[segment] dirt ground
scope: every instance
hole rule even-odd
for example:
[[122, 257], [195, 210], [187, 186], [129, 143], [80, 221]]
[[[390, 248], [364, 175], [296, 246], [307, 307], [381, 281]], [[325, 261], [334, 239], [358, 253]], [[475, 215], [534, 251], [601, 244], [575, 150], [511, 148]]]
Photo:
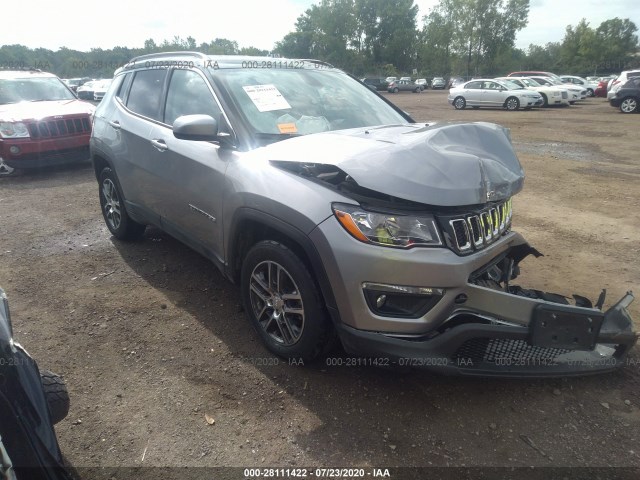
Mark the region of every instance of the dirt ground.
[[[42, 366], [64, 375], [71, 394], [71, 414], [56, 427], [62, 451], [74, 467], [162, 466], [173, 467], [391, 467], [392, 478], [403, 478], [392, 467], [529, 467], [640, 467], [640, 348], [632, 352], [637, 362], [616, 373], [586, 378], [535, 380], [451, 378], [420, 371], [400, 371], [361, 367], [297, 366], [271, 356], [262, 346], [241, 309], [238, 289], [224, 280], [212, 264], [157, 229], [148, 229], [143, 242], [123, 243], [111, 238], [101, 217], [95, 179], [89, 165], [0, 178], [0, 283], [9, 296], [16, 337]], [[527, 175], [524, 190], [514, 200], [514, 227], [546, 256], [523, 262], [522, 284], [569, 295], [576, 292], [594, 299], [606, 287], [608, 307], [630, 289], [640, 293], [640, 159], [637, 136], [640, 115], [623, 115], [598, 98], [565, 108], [512, 112], [497, 110], [454, 110], [446, 101], [447, 92], [423, 92], [387, 96], [419, 121], [489, 121], [508, 126]], [[640, 300], [630, 307], [637, 323], [640, 318]], [[216, 420], [211, 426], [205, 419], [205, 414]]]

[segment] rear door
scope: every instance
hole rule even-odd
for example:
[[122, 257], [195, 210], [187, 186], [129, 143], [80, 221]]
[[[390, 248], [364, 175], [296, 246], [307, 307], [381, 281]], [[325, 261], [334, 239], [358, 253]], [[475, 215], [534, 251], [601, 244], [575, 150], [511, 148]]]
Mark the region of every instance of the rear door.
[[139, 71], [132, 74], [130, 89], [118, 94], [118, 110], [109, 123], [119, 140], [117, 148], [111, 149], [116, 159], [116, 170], [127, 202], [132, 210], [157, 224], [159, 220], [162, 183], [159, 179], [155, 156], [155, 150], [150, 142], [150, 135], [161, 116], [161, 101], [168, 69], [159, 68]]

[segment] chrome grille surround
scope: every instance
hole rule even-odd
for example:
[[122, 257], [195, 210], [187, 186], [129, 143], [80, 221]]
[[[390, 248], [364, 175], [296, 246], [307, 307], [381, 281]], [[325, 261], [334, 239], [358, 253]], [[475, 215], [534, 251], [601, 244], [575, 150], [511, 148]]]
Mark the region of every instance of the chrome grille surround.
[[446, 218], [449, 227], [450, 246], [458, 253], [467, 254], [485, 247], [496, 241], [504, 234], [510, 230], [513, 213], [512, 208], [512, 200], [510, 199], [504, 202], [472, 213], [453, 216]]

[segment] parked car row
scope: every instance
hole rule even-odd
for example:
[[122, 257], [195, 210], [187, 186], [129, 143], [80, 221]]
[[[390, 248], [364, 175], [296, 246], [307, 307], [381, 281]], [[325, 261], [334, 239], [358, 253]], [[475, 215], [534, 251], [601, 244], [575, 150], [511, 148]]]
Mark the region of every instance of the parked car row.
[[[396, 93], [399, 91], [418, 91], [414, 88], [409, 88], [408, 84], [411, 84], [420, 87], [420, 91], [430, 88], [435, 89], [446, 89], [447, 83], [443, 77], [435, 77], [430, 81], [426, 78], [419, 78], [413, 81], [411, 77], [403, 77], [399, 78], [392, 76], [384, 78], [384, 83], [388, 84], [386, 88], [377, 88], [377, 90], [386, 90], [391, 93]], [[371, 85], [370, 79], [366, 78], [361, 80], [366, 84]], [[399, 87], [398, 82], [402, 82], [403, 87]], [[383, 79], [379, 79], [382, 84]], [[399, 90], [394, 90], [396, 86]], [[395, 83], [393, 87], [390, 84]]]
[[596, 95], [598, 84], [577, 76], [567, 75], [559, 76], [551, 72], [539, 71], [516, 71], [505, 77], [473, 79], [451, 87], [448, 101], [457, 109], [462, 109], [468, 106], [475, 108], [486, 106], [491, 107], [502, 107], [508, 110], [527, 109], [534, 107], [563, 106], [571, 105], [588, 97]]
[[79, 87], [76, 92], [79, 99], [88, 100], [100, 101], [104, 96], [110, 85], [112, 81], [111, 79], [100, 79], [98, 80], [90, 81]]
[[542, 106], [544, 102], [542, 95], [538, 92], [532, 91], [508, 80], [488, 79], [474, 79], [459, 86], [450, 89], [448, 99], [449, 103], [457, 109], [463, 109], [469, 106], [475, 109], [482, 107], [502, 107], [508, 110], [514, 111], [522, 108], [528, 110], [535, 106]]

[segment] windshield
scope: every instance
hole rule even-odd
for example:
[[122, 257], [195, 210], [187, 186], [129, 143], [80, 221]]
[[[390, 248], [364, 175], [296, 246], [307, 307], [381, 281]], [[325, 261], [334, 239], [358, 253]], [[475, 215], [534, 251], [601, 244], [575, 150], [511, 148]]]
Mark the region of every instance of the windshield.
[[17, 103], [23, 101], [44, 101], [71, 100], [75, 99], [73, 93], [66, 87], [62, 81], [54, 77], [40, 77], [38, 78], [26, 78], [4, 79], [0, 79], [0, 104], [6, 104]]
[[566, 85], [563, 82], [555, 78], [551, 77], [547, 77], [547, 78], [551, 84], [556, 85]]
[[519, 90], [524, 88], [518, 84], [508, 80], [502, 80], [501, 82], [507, 89], [512, 90]]
[[94, 84], [93, 83], [93, 88], [98, 89], [108, 89], [108, 88], [112, 82], [112, 80], [101, 80], [103, 81], [99, 81]]
[[328, 131], [387, 124], [407, 123], [407, 120], [373, 92], [342, 72], [331, 70], [290, 69], [211, 69], [212, 74], [219, 82], [247, 124], [258, 134], [281, 135], [301, 135]]
[[529, 87], [538, 87], [543, 86], [535, 80], [534, 79], [526, 78], [520, 78], [519, 80], [525, 85]]

